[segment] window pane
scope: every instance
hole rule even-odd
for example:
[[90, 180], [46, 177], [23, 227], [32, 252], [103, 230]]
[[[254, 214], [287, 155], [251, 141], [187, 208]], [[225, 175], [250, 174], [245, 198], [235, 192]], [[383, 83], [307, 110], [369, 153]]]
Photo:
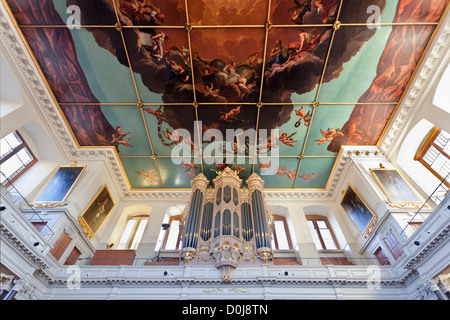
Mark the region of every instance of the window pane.
[[12, 151], [12, 149], [8, 143], [7, 142], [5, 138], [1, 139], [1, 143], [0, 147], [1, 157], [2, 157]]
[[445, 152], [448, 154], [450, 154], [450, 134], [443, 130], [441, 130], [439, 134], [436, 138], [434, 142], [439, 147]]
[[[34, 158], [28, 148], [22, 145], [23, 142], [19, 136], [16, 132], [12, 132], [0, 140], [0, 152], [2, 159], [5, 159], [5, 156], [9, 155], [9, 157], [0, 164], [0, 170], [3, 174], [0, 177], [0, 182], [3, 183], [8, 180], [5, 178], [11, 179], [21, 172], [28, 164], [34, 160]], [[16, 148], [21, 145], [23, 146], [20, 148]]]
[[16, 147], [22, 143], [22, 141], [19, 137], [15, 132], [11, 132], [10, 134], [1, 139], [1, 148], [2, 146], [1, 154], [2, 156], [5, 154], [9, 153], [12, 149]]
[[169, 229], [167, 232], [169, 232], [167, 239], [167, 241], [165, 247], [166, 250], [175, 250], [179, 249], [177, 241], [180, 230], [180, 220], [173, 220]]
[[[446, 181], [450, 181], [450, 177], [448, 177], [450, 170], [450, 159], [448, 158], [436, 148], [432, 144], [430, 147], [422, 158], [440, 177], [445, 178], [447, 177]], [[446, 148], [448, 150], [450, 144], [448, 140], [444, 141], [441, 139], [439, 143], [442, 148]], [[434, 141], [438, 143], [437, 139]], [[441, 133], [438, 137], [442, 134], [442, 130]]]
[[136, 230], [138, 220], [129, 220], [124, 231], [117, 247], [117, 249], [128, 249], [130, 245], [133, 236]]
[[136, 250], [141, 240], [147, 223], [147, 219], [142, 219], [137, 221], [139, 221], [139, 224], [135, 233], [130, 249], [135, 250]]
[[326, 247], [326, 249], [331, 249], [329, 250], [337, 249], [337, 248], [331, 233], [329, 229], [320, 229], [321, 235]]
[[19, 158], [23, 164], [24, 165], [26, 165], [33, 160], [33, 158], [31, 154], [27, 148], [22, 148], [17, 154]]
[[321, 229], [327, 229], [327, 225], [325, 221], [323, 220], [316, 220], [317, 224], [320, 230]]
[[432, 166], [432, 167], [440, 176], [444, 178], [447, 177], [448, 174], [450, 170], [450, 161], [447, 157], [442, 154], [439, 154]]
[[322, 250], [323, 248], [322, 244], [321, 243], [320, 238], [318, 234], [317, 230], [316, 230], [312, 220], [307, 220], [307, 223], [311, 233], [315, 246], [317, 250]]
[[274, 226], [277, 238], [278, 245], [278, 249], [281, 250], [290, 250], [289, 243], [286, 232], [284, 222], [280, 220], [275, 220], [274, 222]]
[[328, 228], [327, 223], [326, 224], [325, 220], [316, 220], [317, 224], [318, 225], [320, 234], [325, 245], [326, 249], [337, 249], [336, 245], [332, 236], [331, 232]]
[[[0, 165], [0, 170], [6, 177], [10, 179], [11, 178], [22, 169], [25, 167], [20, 159], [16, 154], [11, 157]], [[1, 177], [1, 182], [3, 183], [6, 179], [2, 174]]]

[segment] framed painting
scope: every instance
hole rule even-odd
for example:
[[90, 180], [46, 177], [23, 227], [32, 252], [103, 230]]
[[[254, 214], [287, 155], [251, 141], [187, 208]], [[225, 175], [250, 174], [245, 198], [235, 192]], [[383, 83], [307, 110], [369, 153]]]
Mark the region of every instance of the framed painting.
[[378, 219], [376, 215], [362, 199], [357, 192], [353, 189], [351, 185], [349, 184], [343, 194], [343, 197], [340, 203], [341, 206], [345, 211], [355, 226], [365, 239], [368, 237], [375, 226]]
[[62, 205], [65, 201], [77, 182], [87, 166], [77, 166], [75, 162], [74, 164], [65, 166], [59, 166], [52, 176], [43, 188], [39, 192], [33, 202], [33, 205], [38, 207], [41, 206]]
[[100, 189], [100, 190], [94, 197], [83, 212], [78, 219], [79, 223], [87, 237], [91, 239], [97, 232], [115, 205], [114, 201], [106, 184]]
[[405, 207], [419, 207], [422, 203], [420, 199], [401, 175], [396, 169], [389, 169], [382, 167], [378, 168], [370, 169], [370, 170], [378, 184], [387, 197], [390, 204], [398, 205]]

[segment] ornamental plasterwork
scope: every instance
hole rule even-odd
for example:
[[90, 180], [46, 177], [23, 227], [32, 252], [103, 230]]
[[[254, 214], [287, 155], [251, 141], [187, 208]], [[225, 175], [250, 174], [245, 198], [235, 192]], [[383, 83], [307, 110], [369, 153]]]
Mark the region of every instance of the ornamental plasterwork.
[[[166, 200], [187, 200], [190, 196], [191, 190], [169, 191], [142, 191], [130, 190], [116, 154], [112, 147], [96, 148], [78, 147], [45, 84], [11, 19], [3, 6], [0, 6], [0, 43], [9, 59], [14, 62], [15, 68], [14, 72], [28, 92], [31, 100], [34, 104], [35, 108], [49, 128], [49, 133], [53, 136], [68, 159], [74, 161], [103, 160], [115, 182], [123, 200], [147, 200], [151, 199]], [[364, 157], [377, 156], [381, 153], [388, 154], [398, 137], [399, 132], [403, 130], [411, 116], [418, 107], [426, 89], [447, 52], [450, 50], [450, 26], [447, 22], [442, 27], [429, 51], [427, 59], [423, 61], [422, 66], [412, 82], [408, 91], [380, 145], [379, 151], [373, 151], [373, 147], [358, 146], [356, 149], [348, 150], [343, 149], [337, 160], [333, 174], [326, 190], [321, 191], [295, 190], [264, 191], [266, 200], [297, 200], [301, 199], [322, 200], [327, 200], [335, 197], [340, 179], [351, 157]]]
[[405, 127], [416, 109], [420, 107], [423, 99], [425, 97], [430, 84], [437, 72], [440, 65], [450, 50], [450, 23], [447, 16], [447, 22], [442, 24], [438, 34], [434, 40], [434, 44], [430, 48], [428, 55], [423, 61], [420, 68], [412, 82], [409, 90], [405, 95], [402, 103], [401, 103], [383, 140], [379, 145], [380, 151], [384, 154], [389, 154], [402, 131]]

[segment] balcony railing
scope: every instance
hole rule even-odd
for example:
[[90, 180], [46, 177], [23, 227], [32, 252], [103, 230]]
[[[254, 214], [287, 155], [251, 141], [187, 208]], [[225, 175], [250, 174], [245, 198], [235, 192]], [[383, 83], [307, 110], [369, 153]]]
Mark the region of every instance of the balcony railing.
[[[162, 258], [157, 261], [150, 261], [146, 258], [98, 258], [93, 257], [89, 258], [67, 258], [65, 265], [90, 266], [117, 266], [121, 265], [130, 266], [143, 266], [166, 265], [181, 265], [181, 259], [176, 257], [168, 258]], [[274, 265], [292, 265], [303, 266], [332, 265], [348, 266], [363, 265], [389, 265], [387, 257], [385, 261], [380, 261], [380, 258], [357, 258], [335, 257], [302, 257], [301, 260], [289, 258], [276, 258], [273, 262]], [[295, 260], [297, 263], [293, 263], [289, 260]]]
[[[5, 181], [10, 185], [6, 188], [2, 183], [1, 188], [1, 194], [4, 199], [12, 206], [16, 208], [19, 213], [27, 220], [38, 229], [39, 233], [48, 241], [53, 237], [54, 233], [52, 229], [47, 225], [47, 223], [30, 203], [19, 191], [4, 174], [0, 172], [5, 178]], [[2, 207], [6, 206], [2, 203]], [[30, 212], [26, 214], [24, 212]]]
[[424, 210], [428, 209], [428, 207], [436, 208], [448, 195], [450, 191], [444, 182], [450, 177], [450, 172], [439, 184], [432, 193], [414, 214], [413, 216], [407, 224], [402, 230], [401, 234], [406, 233], [409, 238], [412, 233], [407, 231], [409, 229], [410, 232], [410, 224], [416, 222], [418, 215], [422, 220], [423, 221], [429, 217], [429, 214], [423, 214]]

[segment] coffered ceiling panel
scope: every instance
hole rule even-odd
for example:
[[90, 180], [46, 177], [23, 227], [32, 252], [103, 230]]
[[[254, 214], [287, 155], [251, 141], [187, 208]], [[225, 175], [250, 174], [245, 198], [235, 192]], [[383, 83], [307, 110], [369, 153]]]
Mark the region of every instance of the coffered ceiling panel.
[[447, 9], [449, 0], [110, 0], [3, 0], [23, 37], [79, 147], [109, 146], [115, 150], [130, 189], [147, 190], [189, 188], [191, 179], [201, 172], [211, 180], [227, 166], [237, 171], [244, 181], [254, 172], [264, 177], [266, 189], [326, 189], [341, 145], [376, 145], [400, 102], [429, 43]]

